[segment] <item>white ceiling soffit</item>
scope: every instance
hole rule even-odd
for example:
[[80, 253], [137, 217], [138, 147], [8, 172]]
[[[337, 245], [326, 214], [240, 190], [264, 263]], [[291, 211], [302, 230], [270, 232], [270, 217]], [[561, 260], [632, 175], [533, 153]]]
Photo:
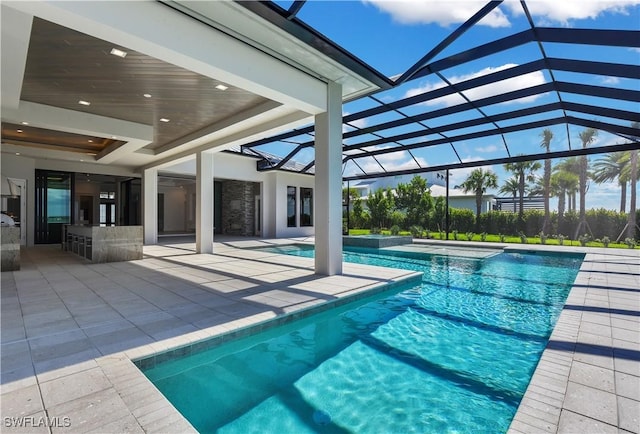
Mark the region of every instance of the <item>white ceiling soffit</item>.
[[178, 0], [164, 2], [248, 43], [273, 56], [288, 63], [305, 72], [326, 81], [332, 81], [342, 85], [343, 100], [350, 100], [379, 89], [379, 87], [322, 53], [314, 49], [278, 27], [255, 15], [245, 8], [231, 1], [207, 1]]

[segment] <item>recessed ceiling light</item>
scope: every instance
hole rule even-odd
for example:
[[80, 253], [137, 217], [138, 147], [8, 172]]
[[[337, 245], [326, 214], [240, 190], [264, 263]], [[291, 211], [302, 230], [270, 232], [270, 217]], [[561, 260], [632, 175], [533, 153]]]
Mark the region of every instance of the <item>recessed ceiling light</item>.
[[170, 119], [164, 118], [160, 118], [160, 121], [163, 122], [167, 123], [170, 122]]
[[16, 152], [15, 155], [19, 156], [20, 154], [21, 156], [20, 152]]
[[81, 162], [84, 162], [84, 160], [82, 159], [78, 160]]
[[115, 136], [111, 136], [111, 139], [117, 139], [117, 137]]
[[126, 57], [127, 53], [126, 52], [116, 48], [112, 48], [110, 52], [110, 54], [123, 58]]
[[26, 121], [22, 121], [21, 124], [24, 125], [28, 125], [30, 124]]
[[89, 143], [93, 143], [93, 140], [89, 139], [88, 141]]
[[142, 95], [146, 98], [151, 98], [152, 96], [151, 94], [147, 93], [146, 93]]
[[87, 101], [83, 100], [79, 100], [78, 103], [82, 105], [89, 106], [91, 103]]
[[18, 133], [22, 133], [24, 131], [22, 129], [18, 129], [16, 130]]
[[223, 84], [219, 84], [215, 86], [216, 89], [221, 90], [223, 91], [228, 89], [228, 86], [222, 85]]

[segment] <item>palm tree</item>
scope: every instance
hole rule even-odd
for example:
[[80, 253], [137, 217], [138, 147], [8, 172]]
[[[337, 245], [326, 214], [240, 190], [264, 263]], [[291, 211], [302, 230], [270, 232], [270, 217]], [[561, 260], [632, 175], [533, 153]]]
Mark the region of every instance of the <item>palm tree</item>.
[[541, 167], [540, 163], [536, 161], [523, 161], [521, 162], [508, 163], [504, 165], [506, 170], [512, 172], [518, 178], [519, 194], [519, 219], [523, 221], [524, 205], [524, 195], [526, 186], [526, 182], [533, 182], [535, 178], [534, 172]]
[[561, 229], [563, 225], [563, 219], [565, 210], [566, 198], [571, 194], [569, 193], [577, 190], [579, 183], [579, 176], [568, 171], [561, 170], [554, 172], [551, 178], [551, 188], [555, 195], [559, 198], [558, 203], [558, 227], [557, 232], [561, 234]]
[[[544, 206], [544, 213], [545, 213], [542, 232], [546, 232], [550, 222], [549, 198], [551, 177], [551, 159], [545, 159], [544, 162], [543, 188]], [[542, 136], [541, 147], [545, 149], [545, 152], [549, 153], [551, 141], [553, 137], [553, 133], [548, 127], [542, 131], [541, 136]]]
[[592, 179], [599, 184], [606, 182], [617, 180], [621, 188], [620, 212], [624, 213], [626, 209], [627, 184], [629, 180], [629, 172], [626, 168], [630, 160], [630, 151], [607, 153], [604, 157], [603, 157], [594, 162], [593, 167]]
[[517, 177], [513, 176], [506, 181], [502, 186], [499, 191], [499, 193], [512, 196], [513, 200], [513, 212], [516, 213], [516, 198], [519, 191], [519, 183]]
[[[579, 222], [575, 232], [576, 240], [582, 227], [587, 225], [586, 220], [586, 194], [587, 186], [588, 164], [587, 156], [583, 155], [580, 159], [579, 186], [579, 217]], [[597, 135], [597, 130], [593, 128], [587, 128], [578, 134], [582, 144], [583, 149], [587, 148], [589, 144], [593, 143]]]
[[[580, 157], [568, 157], [553, 167], [553, 172], [566, 172], [574, 174], [578, 176], [580, 172]], [[575, 211], [576, 205], [576, 194], [578, 190], [579, 185], [576, 185], [575, 189], [570, 190], [572, 191], [567, 191], [567, 197], [568, 211]]]
[[478, 229], [480, 222], [479, 218], [480, 216], [483, 196], [486, 192], [488, 188], [497, 188], [497, 175], [493, 172], [489, 170], [485, 171], [481, 168], [473, 170], [461, 185], [455, 188], [462, 188], [465, 193], [474, 192], [476, 201], [476, 226]]

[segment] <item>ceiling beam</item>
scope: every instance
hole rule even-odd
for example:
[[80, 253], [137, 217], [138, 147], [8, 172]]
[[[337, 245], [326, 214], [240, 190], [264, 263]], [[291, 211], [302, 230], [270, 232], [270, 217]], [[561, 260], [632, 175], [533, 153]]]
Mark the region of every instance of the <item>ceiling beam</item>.
[[267, 101], [257, 106], [233, 115], [203, 128], [190, 133], [173, 141], [169, 142], [154, 150], [155, 155], [159, 155], [175, 149], [181, 146], [185, 146], [201, 144], [214, 140], [214, 135], [218, 135], [223, 134], [225, 130], [230, 129], [236, 130], [245, 128], [245, 122], [254, 118], [264, 115], [268, 112], [283, 106], [279, 103], [274, 101]]
[[[117, 140], [127, 142], [119, 146], [113, 146], [102, 151], [94, 158], [101, 163], [111, 163], [121, 156], [124, 151], [130, 152], [148, 145], [153, 139], [153, 127], [148, 125], [76, 111], [25, 101], [21, 101], [17, 110], [3, 110], [2, 115], [3, 121], [15, 123], [28, 122], [30, 126], [34, 127]], [[120, 152], [113, 152], [121, 148]]]

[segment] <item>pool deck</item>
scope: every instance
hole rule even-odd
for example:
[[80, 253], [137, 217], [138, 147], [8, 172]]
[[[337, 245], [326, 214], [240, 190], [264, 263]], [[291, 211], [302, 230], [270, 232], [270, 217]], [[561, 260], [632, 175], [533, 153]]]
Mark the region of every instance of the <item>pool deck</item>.
[[[144, 260], [93, 265], [52, 245], [23, 249], [21, 271], [2, 272], [1, 411], [3, 419], [2, 432], [195, 432], [191, 426], [135, 367], [133, 360], [178, 347], [186, 347], [210, 338], [388, 284], [414, 278], [416, 273], [345, 263], [343, 276], [324, 277], [313, 274], [313, 260], [237, 248], [288, 243], [292, 240], [231, 240], [215, 243], [215, 255], [196, 255], [193, 242], [175, 242], [144, 248]], [[546, 432], [576, 433], [605, 432], [640, 432], [640, 250], [566, 248], [567, 252], [588, 252], [557, 324], [509, 431], [513, 433]], [[491, 245], [495, 248], [545, 250], [545, 246]], [[429, 243], [433, 249], [449, 249], [448, 243]], [[471, 243], [469, 247], [481, 247], [481, 243]]]

